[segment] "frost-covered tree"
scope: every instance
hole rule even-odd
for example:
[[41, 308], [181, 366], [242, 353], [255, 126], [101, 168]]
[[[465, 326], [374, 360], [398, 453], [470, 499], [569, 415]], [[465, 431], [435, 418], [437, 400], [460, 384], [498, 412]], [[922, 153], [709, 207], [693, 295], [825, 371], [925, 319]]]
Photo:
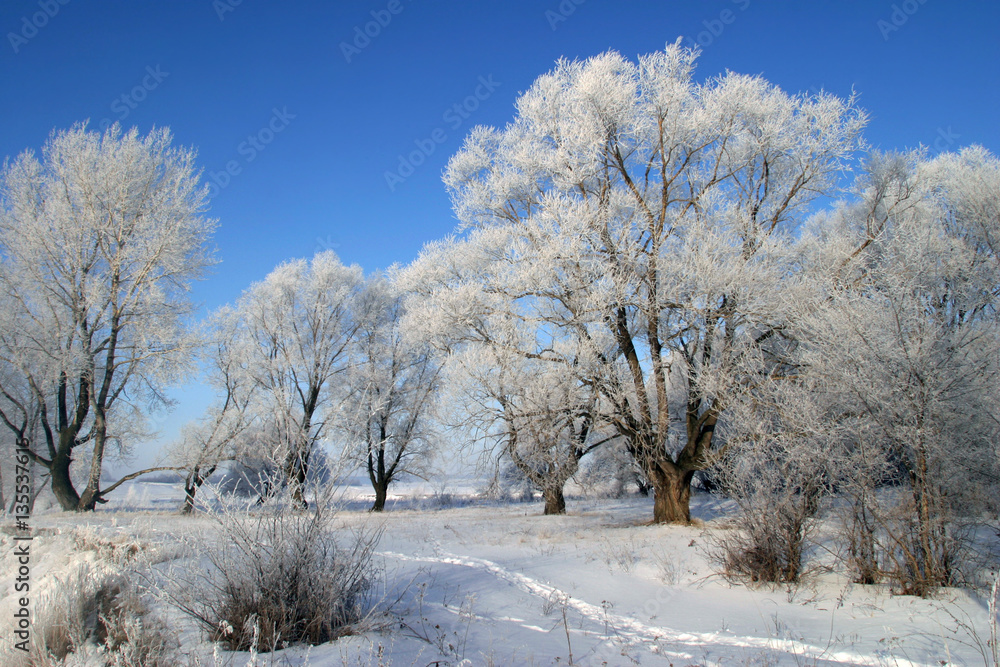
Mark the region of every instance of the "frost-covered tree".
[[[450, 423], [472, 435], [472, 441], [485, 446], [486, 461], [493, 465], [507, 461], [546, 498], [546, 514], [564, 512], [563, 486], [576, 471], [582, 457], [609, 438], [599, 405], [602, 400], [598, 378], [612, 343], [599, 322], [594, 322], [586, 290], [592, 278], [585, 265], [579, 236], [572, 234], [519, 238], [517, 229], [493, 227], [474, 230], [465, 238], [429, 244], [416, 261], [399, 274], [399, 280], [411, 293], [406, 328], [413, 336], [430, 341], [449, 353], [448, 383], [455, 409], [450, 412]], [[566, 261], [554, 277], [551, 269], [558, 261]]]
[[[736, 508], [728, 529], [715, 536], [715, 556], [728, 576], [754, 582], [797, 582], [802, 574], [808, 539], [824, 501], [834, 491], [836, 479], [842, 479], [843, 441], [840, 425], [823, 413], [824, 401], [816, 395], [816, 378], [804, 377], [799, 367], [793, 373], [775, 373], [747, 388], [732, 399], [719, 429], [726, 444], [711, 472], [720, 490], [733, 500]], [[795, 357], [793, 349], [783, 370], [791, 372]]]
[[345, 381], [350, 393], [341, 412], [340, 426], [346, 436], [346, 446], [350, 454], [360, 460], [366, 471], [375, 493], [372, 511], [384, 511], [389, 486], [395, 481], [408, 475], [422, 476], [432, 455], [433, 419], [439, 385], [440, 361], [432, 348], [405, 335], [402, 327], [403, 305], [401, 293], [384, 276], [371, 277], [357, 303], [361, 315], [352, 364]]
[[185, 515], [193, 512], [196, 493], [224, 462], [239, 460], [246, 441], [245, 437], [253, 427], [257, 417], [254, 413], [255, 385], [243, 364], [243, 359], [238, 353], [236, 336], [241, 328], [232, 307], [223, 307], [211, 318], [209, 335], [211, 350], [208, 360], [207, 381], [216, 393], [216, 399], [201, 418], [184, 426], [179, 439], [170, 447], [169, 456], [171, 462], [185, 471], [184, 487], [185, 495], [181, 510]]
[[336, 378], [343, 378], [363, 315], [357, 311], [358, 299], [364, 284], [361, 267], [343, 265], [331, 250], [316, 254], [311, 261], [301, 259], [282, 263], [264, 279], [246, 290], [234, 307], [234, 316], [240, 324], [233, 341], [242, 366], [254, 386], [264, 430], [274, 437], [272, 454], [281, 465], [295, 503], [306, 505], [303, 486], [308, 474], [310, 457], [315, 447], [327, 434], [329, 423], [346, 396], [345, 387]]
[[580, 471], [573, 477], [586, 494], [597, 496], [623, 497], [632, 489], [644, 496], [649, 496], [649, 486], [641, 469], [636, 465], [635, 461], [620, 441], [616, 441], [598, 449], [582, 463]]
[[498, 475], [504, 461], [509, 461], [534, 489], [540, 491], [545, 502], [544, 515], [563, 514], [566, 510], [564, 486], [578, 470], [582, 458], [614, 437], [602, 422], [596, 403], [599, 399], [596, 391], [581, 384], [561, 367], [548, 361], [527, 358], [521, 352], [494, 346], [468, 346], [449, 360], [449, 384], [456, 407], [451, 414], [455, 422], [474, 434]]
[[[63, 509], [91, 510], [105, 498], [100, 483], [104, 459], [116, 449], [125, 452], [142, 429], [141, 413], [147, 408], [167, 403], [162, 388], [187, 370], [195, 342], [186, 318], [193, 310], [188, 298], [189, 285], [213, 262], [207, 243], [215, 225], [204, 217], [206, 190], [199, 186], [193, 150], [172, 147], [169, 130], [157, 129], [142, 137], [135, 129], [124, 134], [116, 124], [101, 134], [79, 125], [51, 134], [39, 157], [27, 150], [5, 166], [0, 181], [0, 358], [6, 400], [0, 405], [6, 425], [20, 437], [26, 415], [37, 415], [40, 437], [29, 442], [33, 461], [49, 470], [52, 490]], [[82, 480], [73, 480], [70, 467], [74, 459], [89, 459], [89, 469]]]
[[825, 405], [827, 423], [841, 432], [846, 450], [842, 488], [853, 497], [851, 553], [862, 581], [889, 576], [901, 591], [920, 593], [954, 582], [962, 555], [961, 523], [995, 496], [997, 419], [1000, 373], [1000, 323], [997, 308], [1000, 262], [996, 244], [1000, 230], [1000, 161], [982, 149], [973, 148], [927, 160], [920, 153], [873, 155], [859, 181], [857, 200], [821, 217], [803, 237], [805, 271], [814, 282], [816, 303], [801, 320], [801, 370], [810, 376]]
[[[856, 145], [865, 120], [852, 101], [826, 94], [790, 96], [760, 78], [728, 73], [699, 84], [691, 78], [697, 52], [673, 45], [633, 63], [612, 52], [581, 62], [561, 61], [518, 99], [516, 119], [504, 129], [475, 128], [444, 175], [463, 227], [473, 229], [470, 242], [433, 245], [412, 269], [424, 276], [429, 305], [443, 337], [475, 338], [481, 302], [516, 296], [521, 320], [541, 322], [539, 358], [558, 358], [567, 373], [600, 389], [602, 415], [615, 427], [654, 488], [654, 522], [687, 521], [693, 473], [709, 464], [715, 430], [734, 386], [747, 381], [747, 354], [780, 335], [786, 306], [776, 298], [787, 272], [788, 231], [797, 225], [812, 200], [829, 191]], [[580, 373], [559, 354], [545, 351], [545, 335], [582, 343], [588, 362]], [[448, 245], [469, 258], [443, 258]]]

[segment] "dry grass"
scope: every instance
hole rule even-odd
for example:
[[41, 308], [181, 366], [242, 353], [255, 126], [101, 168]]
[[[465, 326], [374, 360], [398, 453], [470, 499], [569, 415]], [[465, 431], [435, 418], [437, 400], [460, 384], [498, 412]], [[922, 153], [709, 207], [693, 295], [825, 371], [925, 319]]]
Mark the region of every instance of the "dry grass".
[[173, 664], [170, 655], [173, 642], [163, 622], [151, 612], [139, 589], [128, 572], [108, 563], [93, 564], [85, 562], [52, 585], [37, 601], [32, 626], [31, 650], [27, 653], [17, 652], [4, 656], [4, 664], [13, 667], [50, 667], [73, 664], [96, 664], [111, 667], [166, 667]]

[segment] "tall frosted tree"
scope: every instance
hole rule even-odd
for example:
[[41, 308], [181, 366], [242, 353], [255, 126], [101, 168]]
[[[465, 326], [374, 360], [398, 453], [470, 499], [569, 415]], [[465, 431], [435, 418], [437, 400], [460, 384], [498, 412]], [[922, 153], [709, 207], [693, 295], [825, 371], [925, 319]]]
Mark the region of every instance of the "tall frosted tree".
[[[697, 52], [675, 45], [632, 62], [612, 52], [581, 62], [563, 60], [517, 100], [517, 117], [504, 129], [476, 127], [449, 164], [444, 178], [464, 229], [495, 230], [496, 247], [458, 279], [442, 280], [436, 288], [425, 288], [440, 303], [458, 302], [474, 282], [490, 284], [493, 276], [510, 269], [504, 257], [519, 253], [547, 260], [531, 269], [535, 280], [518, 294], [523, 303], [550, 318], [546, 331], [575, 328], [581, 338], [601, 332], [592, 354], [602, 362], [600, 372], [579, 379], [599, 386], [605, 418], [614, 425], [655, 490], [654, 522], [687, 522], [692, 475], [710, 463], [715, 430], [733, 387], [748, 380], [756, 350], [780, 336], [785, 306], [775, 297], [787, 272], [789, 236], [815, 198], [831, 191], [842, 168], [857, 147], [865, 118], [852, 102], [828, 94], [788, 95], [761, 78], [728, 73], [698, 84], [692, 77]], [[452, 335], [473, 321], [458, 307], [439, 311]], [[568, 278], [575, 283], [572, 309], [560, 301]]]
[[[50, 471], [52, 490], [63, 509], [90, 510], [105, 499], [100, 480], [105, 457], [116, 448], [128, 448], [143, 410], [165, 402], [163, 388], [187, 369], [195, 342], [187, 320], [193, 309], [188, 296], [191, 281], [200, 277], [213, 261], [208, 243], [215, 224], [204, 217], [207, 190], [200, 186], [192, 149], [173, 147], [168, 129], [155, 129], [145, 136], [113, 126], [100, 134], [78, 125], [52, 134], [38, 156], [28, 150], [6, 164], [0, 177], [0, 359], [3, 365], [1, 417], [18, 438], [28, 433], [21, 428], [36, 418], [40, 437], [26, 441], [34, 461]], [[73, 479], [71, 465], [76, 458], [90, 463], [82, 479]]]

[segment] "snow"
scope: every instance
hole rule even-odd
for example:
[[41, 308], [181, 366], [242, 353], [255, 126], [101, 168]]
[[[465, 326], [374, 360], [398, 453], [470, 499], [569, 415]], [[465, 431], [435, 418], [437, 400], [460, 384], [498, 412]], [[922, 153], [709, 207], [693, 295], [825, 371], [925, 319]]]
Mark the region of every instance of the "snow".
[[[272, 655], [228, 654], [213, 647], [190, 623], [160, 600], [153, 603], [179, 636], [187, 664], [268, 665], [551, 665], [889, 665], [903, 667], [984, 664], [972, 627], [984, 645], [989, 633], [985, 604], [966, 591], [946, 590], [932, 600], [890, 595], [885, 588], [853, 585], [824, 565], [824, 553], [812, 553], [810, 564], [818, 564], [798, 587], [749, 588], [727, 582], [715, 573], [710, 558], [712, 535], [725, 529], [727, 504], [705, 494], [695, 494], [692, 514], [703, 519], [690, 526], [648, 526], [652, 501], [646, 498], [598, 499], [570, 497], [567, 516], [542, 516], [540, 503], [495, 503], [473, 497], [471, 485], [453, 485], [448, 507], [426, 486], [413, 484], [398, 490], [389, 510], [380, 516], [368, 513], [365, 487], [347, 486], [337, 522], [345, 528], [382, 527], [376, 561], [386, 569], [381, 591], [392, 615], [380, 627], [321, 646], [295, 646]], [[32, 516], [33, 591], [51, 590], [81, 563], [95, 560], [95, 552], [81, 550], [80, 543], [102, 538], [141, 543], [155, 571], [190, 564], [179, 542], [206, 543], [215, 525], [209, 516], [179, 517], [180, 488], [177, 484], [136, 482], [107, 507], [88, 515], [54, 512]], [[0, 581], [0, 616], [10, 620], [15, 607], [13, 558], [6, 556]], [[0, 549], [12, 554], [12, 536], [0, 532]]]

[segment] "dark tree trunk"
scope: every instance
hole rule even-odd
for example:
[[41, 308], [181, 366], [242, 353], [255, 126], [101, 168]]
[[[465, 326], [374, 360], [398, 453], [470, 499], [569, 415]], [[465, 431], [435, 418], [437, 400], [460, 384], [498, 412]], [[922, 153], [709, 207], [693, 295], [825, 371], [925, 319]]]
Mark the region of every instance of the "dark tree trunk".
[[100, 494], [100, 488], [92, 485], [88, 485], [81, 496], [77, 509], [80, 511], [92, 511], [96, 509], [96, 505], [100, 502], [106, 502]]
[[375, 500], [370, 510], [373, 512], [380, 512], [384, 511], [387, 498], [388, 483], [372, 483], [375, 491]]
[[291, 487], [291, 499], [293, 504], [298, 508], [303, 510], [308, 508], [308, 503], [305, 497], [305, 486], [307, 478], [308, 468], [308, 452], [296, 452], [289, 455], [286, 467], [286, 474], [288, 482]]
[[94, 445], [90, 472], [89, 472], [87, 484], [80, 497], [79, 506], [79, 511], [93, 511], [98, 503], [106, 502], [102, 495], [100, 486], [103, 467], [103, 459], [105, 451], [107, 437], [106, 432], [106, 422], [103, 408], [98, 408], [93, 411], [95, 415], [94, 433]]
[[634, 479], [637, 486], [638, 493], [644, 497], [648, 497], [650, 493], [651, 487], [649, 483], [643, 478], [639, 474], [635, 474]]
[[188, 475], [185, 481], [185, 497], [180, 511], [183, 514], [191, 514], [194, 509], [195, 497], [197, 492], [200, 487], [216, 470], [216, 466], [212, 466], [204, 472], [200, 467], [196, 466]]
[[695, 471], [686, 471], [672, 464], [652, 465], [649, 477], [654, 495], [654, 514], [653, 523], [672, 523], [689, 524], [691, 520], [690, 511], [691, 483]]
[[566, 513], [566, 505], [563, 490], [561, 486], [547, 488], [543, 492], [545, 503], [543, 515], [558, 515]]
[[180, 512], [186, 515], [193, 513], [195, 497], [198, 487], [194, 482], [190, 476], [185, 482], [184, 492], [185, 490], [185, 497]]
[[388, 488], [394, 478], [398, 456], [393, 464], [387, 466], [385, 446], [388, 437], [385, 423], [381, 422], [379, 426], [379, 441], [377, 445], [369, 445], [367, 468], [369, 479], [375, 492], [375, 500], [370, 512], [384, 512], [387, 497]]
[[58, 453], [53, 459], [49, 467], [51, 475], [51, 488], [62, 509], [66, 511], [75, 511], [80, 509], [80, 496], [74, 487], [70, 475], [70, 465], [72, 460], [68, 453]]

